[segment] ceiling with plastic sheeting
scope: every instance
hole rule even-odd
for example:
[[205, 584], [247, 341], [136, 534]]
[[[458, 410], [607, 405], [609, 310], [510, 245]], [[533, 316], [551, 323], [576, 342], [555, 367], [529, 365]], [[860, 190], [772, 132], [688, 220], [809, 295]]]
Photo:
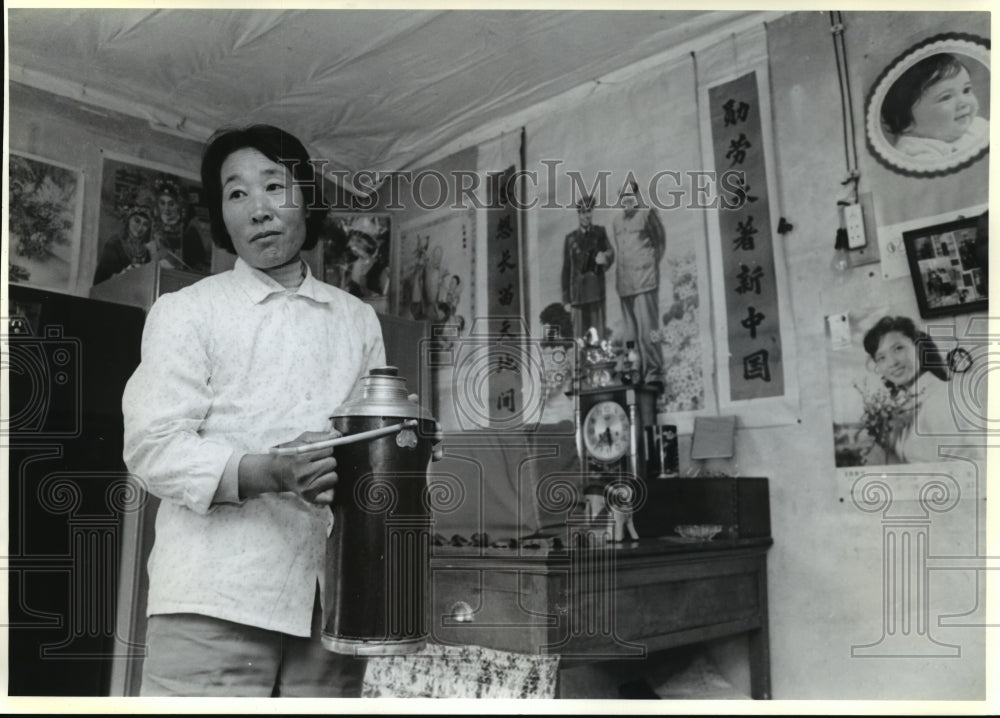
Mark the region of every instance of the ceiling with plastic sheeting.
[[9, 9], [7, 17], [10, 79], [136, 115], [156, 126], [202, 140], [219, 126], [263, 122], [280, 125], [302, 138], [314, 155], [329, 160], [329, 169], [387, 171], [411, 168], [432, 153], [476, 130], [646, 59], [721, 32], [751, 18], [754, 13], [687, 11], [525, 11], [411, 10]]

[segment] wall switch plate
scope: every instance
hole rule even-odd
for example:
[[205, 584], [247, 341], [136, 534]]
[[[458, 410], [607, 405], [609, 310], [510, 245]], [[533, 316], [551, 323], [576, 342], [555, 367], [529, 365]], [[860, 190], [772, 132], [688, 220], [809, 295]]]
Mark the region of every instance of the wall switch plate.
[[834, 314], [826, 316], [828, 333], [830, 342], [830, 348], [835, 349], [842, 349], [850, 347], [851, 343], [851, 328], [848, 313], [844, 313]]
[[845, 227], [847, 233], [849, 249], [857, 249], [863, 247], [867, 244], [865, 229], [863, 206], [860, 202], [843, 207]]
[[868, 264], [881, 262], [879, 242], [877, 241], [878, 233], [876, 222], [876, 216], [873, 196], [871, 192], [866, 192], [861, 194], [859, 198], [862, 209], [863, 221], [865, 232], [866, 244], [862, 247], [850, 250], [852, 266], [856, 268]]

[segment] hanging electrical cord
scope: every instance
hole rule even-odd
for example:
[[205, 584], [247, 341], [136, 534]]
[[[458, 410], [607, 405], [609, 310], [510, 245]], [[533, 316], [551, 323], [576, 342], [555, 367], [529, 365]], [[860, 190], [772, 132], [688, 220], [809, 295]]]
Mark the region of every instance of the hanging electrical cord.
[[838, 10], [829, 12], [835, 54], [841, 104], [844, 138], [845, 163], [848, 177], [840, 184], [845, 185], [851, 184], [850, 192], [851, 200], [843, 202], [847, 204], [855, 203], [859, 201], [858, 186], [860, 175], [858, 168], [858, 157], [854, 111], [844, 34], [845, 27], [842, 15]]
[[858, 158], [856, 128], [845, 39], [845, 25], [840, 11], [831, 11], [829, 15], [834, 48], [841, 104], [845, 166], [848, 175], [840, 184], [847, 188], [843, 197], [837, 201], [839, 225], [836, 231], [834, 251], [831, 267], [838, 272], [843, 272], [852, 267], [854, 260], [851, 250], [865, 246], [864, 213], [860, 203]]

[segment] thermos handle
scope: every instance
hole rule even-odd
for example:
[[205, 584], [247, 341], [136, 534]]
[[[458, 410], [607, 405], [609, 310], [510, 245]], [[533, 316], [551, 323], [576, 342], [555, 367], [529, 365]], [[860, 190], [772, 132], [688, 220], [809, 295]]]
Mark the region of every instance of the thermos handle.
[[269, 450], [271, 454], [284, 455], [302, 454], [321, 449], [329, 448], [371, 439], [398, 432], [406, 428], [415, 428], [419, 422], [415, 419], [409, 419], [397, 424], [339, 437], [333, 439], [290, 447], [273, 447]]

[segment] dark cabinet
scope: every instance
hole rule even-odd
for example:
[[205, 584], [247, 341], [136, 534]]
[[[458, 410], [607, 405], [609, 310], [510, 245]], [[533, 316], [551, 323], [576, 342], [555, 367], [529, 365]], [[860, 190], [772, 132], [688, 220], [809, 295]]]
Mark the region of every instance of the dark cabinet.
[[117, 624], [123, 515], [138, 508], [142, 500], [129, 483], [122, 459], [122, 419], [120, 401], [125, 383], [138, 363], [144, 312], [138, 308], [13, 285], [9, 287], [9, 311], [3, 329], [3, 361], [9, 374], [9, 412], [2, 426], [9, 455], [7, 471], [9, 511], [7, 568], [9, 616], [7, 669], [10, 696], [107, 696], [114, 657], [130, 651]]

